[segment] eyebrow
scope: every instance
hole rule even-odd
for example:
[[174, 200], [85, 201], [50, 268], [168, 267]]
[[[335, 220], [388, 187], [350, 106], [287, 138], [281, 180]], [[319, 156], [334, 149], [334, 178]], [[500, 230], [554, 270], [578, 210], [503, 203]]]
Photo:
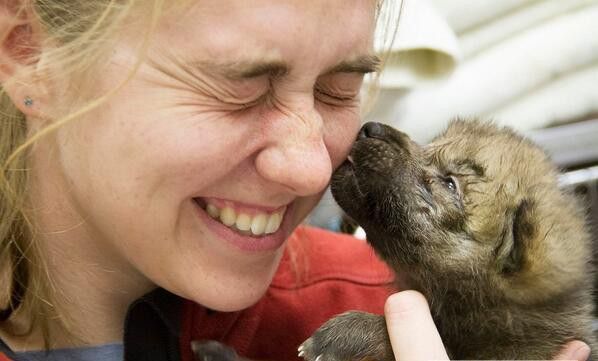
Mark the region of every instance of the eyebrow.
[[[280, 61], [260, 61], [220, 63], [215, 63], [207, 61], [189, 63], [190, 68], [198, 68], [209, 69], [231, 79], [249, 79], [267, 75], [271, 77], [278, 77], [283, 76], [289, 73], [291, 68], [287, 63]], [[375, 55], [368, 54], [359, 56], [353, 59], [343, 61], [328, 69], [324, 72], [325, 74], [342, 73], [361, 73], [365, 74], [380, 71], [381, 60]]]
[[483, 166], [471, 159], [464, 159], [458, 161], [457, 164], [461, 166], [465, 166], [474, 172], [476, 175], [481, 177], [485, 175], [486, 170]]
[[351, 73], [353, 72], [367, 74], [365, 73], [379, 72], [380, 70], [382, 61], [378, 56], [370, 54], [362, 55], [352, 60], [342, 62], [334, 66], [325, 73], [340, 73], [342, 72]]

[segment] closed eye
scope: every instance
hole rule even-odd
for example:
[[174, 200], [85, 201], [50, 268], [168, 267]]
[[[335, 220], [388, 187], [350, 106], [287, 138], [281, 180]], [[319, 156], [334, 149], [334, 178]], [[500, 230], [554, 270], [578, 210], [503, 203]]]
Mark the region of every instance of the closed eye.
[[268, 96], [268, 92], [265, 93], [256, 98], [243, 100], [239, 99], [240, 100], [230, 99], [219, 99], [217, 100], [221, 102], [239, 109], [241, 110], [251, 108], [264, 102], [264, 99]]
[[357, 99], [357, 95], [349, 94], [344, 95], [338, 94], [333, 94], [324, 91], [316, 87], [314, 90], [315, 97], [320, 101], [327, 104], [332, 105], [345, 105], [353, 102]]
[[263, 96], [254, 100], [238, 104], [242, 109], [245, 109], [253, 107], [261, 103], [262, 103], [264, 96]]

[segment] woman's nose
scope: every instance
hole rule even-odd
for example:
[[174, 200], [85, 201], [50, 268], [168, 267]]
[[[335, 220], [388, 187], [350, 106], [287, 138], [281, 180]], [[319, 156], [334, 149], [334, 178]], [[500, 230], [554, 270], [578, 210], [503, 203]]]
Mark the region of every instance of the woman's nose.
[[271, 182], [284, 186], [299, 196], [306, 196], [315, 194], [325, 189], [331, 177], [332, 167], [330, 155], [324, 141], [323, 125], [320, 116], [314, 112], [309, 118], [293, 116], [282, 119], [278, 119], [277, 124], [268, 129], [269, 144], [257, 155], [256, 162], [257, 172], [264, 178]]

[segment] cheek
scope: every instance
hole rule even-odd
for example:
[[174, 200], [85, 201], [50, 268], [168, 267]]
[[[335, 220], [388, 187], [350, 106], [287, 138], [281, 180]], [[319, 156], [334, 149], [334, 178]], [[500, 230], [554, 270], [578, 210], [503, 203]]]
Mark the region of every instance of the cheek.
[[331, 109], [335, 107], [321, 105], [327, 108], [319, 110], [324, 119], [324, 141], [329, 152], [332, 163], [333, 169], [336, 169], [346, 158], [355, 140], [361, 124], [360, 116], [358, 107]]

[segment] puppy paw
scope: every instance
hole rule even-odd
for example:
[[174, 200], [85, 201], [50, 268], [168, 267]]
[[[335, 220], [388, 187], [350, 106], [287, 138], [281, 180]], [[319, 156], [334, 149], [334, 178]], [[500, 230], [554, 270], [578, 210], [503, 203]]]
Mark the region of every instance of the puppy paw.
[[231, 348], [219, 342], [215, 341], [191, 341], [191, 347], [196, 361], [238, 361], [239, 358], [236, 352]]
[[308, 361], [390, 361], [394, 359], [387, 332], [384, 317], [361, 312], [347, 312], [329, 320], [321, 327], [307, 340], [298, 348], [299, 356]]
[[322, 348], [318, 346], [314, 346], [314, 342], [311, 337], [299, 346], [298, 350], [298, 357], [300, 357], [307, 361], [322, 361]]

